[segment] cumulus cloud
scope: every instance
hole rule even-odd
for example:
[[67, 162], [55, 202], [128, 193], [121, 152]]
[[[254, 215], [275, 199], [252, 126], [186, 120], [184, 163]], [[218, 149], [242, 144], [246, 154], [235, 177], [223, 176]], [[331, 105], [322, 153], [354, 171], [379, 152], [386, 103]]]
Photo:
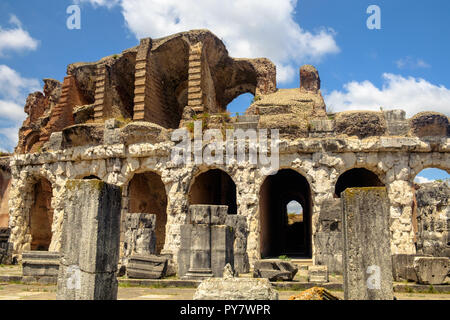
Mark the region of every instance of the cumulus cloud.
[[435, 181], [434, 179], [429, 179], [425, 177], [420, 176], [416, 176], [414, 180], [414, 182], [419, 183], [427, 183]]
[[21, 124], [26, 117], [24, 109], [27, 93], [34, 91], [38, 91], [40, 88], [40, 82], [36, 79], [24, 78], [16, 71], [5, 65], [0, 65], [0, 145], [0, 149], [11, 151], [17, 143], [18, 137], [18, 130]]
[[426, 111], [436, 111], [450, 116], [450, 90], [443, 86], [433, 84], [421, 78], [405, 77], [389, 73], [382, 74], [383, 83], [381, 88], [376, 87], [372, 82], [368, 81], [359, 82], [353, 81], [344, 85], [342, 91], [336, 90], [325, 96], [325, 100], [328, 108], [336, 112], [350, 110], [380, 110], [380, 106], [384, 109], [402, 109], [406, 111], [408, 118], [419, 112]]
[[150, 37], [156, 38], [191, 29], [209, 29], [225, 42], [231, 56], [252, 58], [259, 57], [266, 57], [272, 60], [277, 66], [277, 81], [286, 82], [291, 81], [301, 64], [317, 62], [326, 55], [338, 53], [340, 50], [335, 40], [335, 31], [329, 28], [311, 31], [304, 30], [293, 18], [297, 4], [297, 0], [231, 0], [227, 1], [219, 0], [108, 0], [81, 0], [97, 5], [113, 6], [117, 4], [121, 6], [122, 13], [129, 29], [137, 38]]
[[21, 21], [14, 15], [11, 15], [9, 22], [12, 28], [2, 28], [0, 25], [0, 56], [4, 55], [5, 52], [10, 51], [16, 51], [35, 50], [39, 43], [36, 39], [32, 38], [28, 32], [23, 29]]

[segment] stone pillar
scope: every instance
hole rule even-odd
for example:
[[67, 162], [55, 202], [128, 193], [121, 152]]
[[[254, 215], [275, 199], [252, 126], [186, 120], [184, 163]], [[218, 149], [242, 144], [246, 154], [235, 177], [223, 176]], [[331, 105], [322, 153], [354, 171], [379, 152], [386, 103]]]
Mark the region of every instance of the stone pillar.
[[58, 278], [57, 300], [113, 300], [117, 299], [118, 282], [116, 277], [119, 255], [121, 195], [121, 188], [117, 186], [108, 184], [99, 180], [70, 180], [65, 184], [64, 197], [65, 205], [62, 239], [62, 255]]
[[382, 187], [367, 187], [365, 188], [348, 188], [342, 193], [343, 249], [344, 281], [344, 298], [351, 300], [393, 300], [393, 282], [390, 243], [390, 224], [389, 205], [386, 188]]
[[233, 263], [233, 228], [226, 225], [228, 206], [220, 205], [191, 205], [189, 209], [191, 218], [191, 224], [182, 226], [181, 230], [182, 244], [179, 253], [178, 261], [179, 267], [179, 276], [191, 279], [199, 279], [216, 276], [221, 276], [224, 266], [228, 263]]
[[247, 226], [247, 220], [245, 216], [237, 215], [228, 215], [226, 223], [227, 225], [232, 227], [234, 231], [234, 243], [233, 247], [234, 255], [234, 270], [239, 273], [248, 273], [250, 269], [249, 259], [247, 252], [247, 238], [249, 233]]

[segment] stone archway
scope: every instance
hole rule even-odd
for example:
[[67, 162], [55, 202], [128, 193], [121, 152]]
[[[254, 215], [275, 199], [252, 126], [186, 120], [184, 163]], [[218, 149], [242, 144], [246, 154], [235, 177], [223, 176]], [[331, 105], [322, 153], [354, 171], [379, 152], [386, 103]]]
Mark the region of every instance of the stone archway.
[[228, 214], [237, 214], [236, 191], [236, 185], [229, 175], [225, 172], [219, 169], [212, 169], [197, 175], [191, 185], [189, 192], [189, 205], [196, 204], [224, 205], [228, 205]]
[[[296, 171], [291, 169], [282, 169], [276, 175], [268, 176], [262, 185], [260, 191], [260, 205], [259, 209], [260, 221], [260, 245], [262, 258], [275, 257], [282, 255], [301, 257], [311, 257], [312, 252], [311, 247], [311, 217], [312, 207], [310, 186], [306, 178]], [[287, 206], [292, 200], [297, 201], [303, 209], [303, 217], [302, 222], [299, 222], [292, 226], [289, 224], [288, 217]], [[296, 236], [293, 236], [294, 230], [291, 229], [295, 229]]]
[[162, 249], [164, 248], [166, 232], [167, 214], [167, 197], [165, 187], [160, 176], [156, 173], [153, 172], [137, 173], [130, 181], [128, 187], [128, 213], [147, 213], [156, 215], [156, 226], [155, 230], [156, 234], [156, 254], [160, 254]]
[[341, 174], [338, 179], [335, 186], [335, 197], [340, 198], [341, 193], [347, 188], [362, 187], [380, 187], [385, 186], [384, 184], [376, 174], [369, 170], [364, 168], [353, 168]]
[[33, 202], [30, 209], [30, 219], [29, 223], [31, 238], [31, 242], [30, 246], [31, 250], [48, 251], [52, 238], [53, 209], [51, 205], [52, 193], [52, 185], [46, 178], [38, 178], [32, 188], [33, 196]]

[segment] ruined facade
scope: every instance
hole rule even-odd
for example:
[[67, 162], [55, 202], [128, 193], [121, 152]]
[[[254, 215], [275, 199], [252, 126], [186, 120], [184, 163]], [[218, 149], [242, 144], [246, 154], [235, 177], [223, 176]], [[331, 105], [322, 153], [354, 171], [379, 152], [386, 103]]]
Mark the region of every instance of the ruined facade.
[[[189, 223], [189, 204], [228, 204], [228, 214], [246, 217], [245, 244], [250, 265], [260, 258], [284, 255], [311, 257], [315, 264], [327, 264], [330, 271], [340, 271], [342, 267], [340, 193], [348, 187], [371, 186], [386, 186], [390, 203], [391, 254], [416, 253], [417, 239], [414, 178], [423, 168], [434, 167], [450, 172], [450, 131], [449, 118], [442, 114], [427, 112], [406, 120], [404, 111], [394, 110], [375, 112], [357, 111], [328, 114], [320, 89], [319, 73], [311, 65], [300, 68], [300, 87], [291, 89], [276, 89], [276, 66], [267, 59], [236, 59], [229, 57], [223, 42], [206, 29], [181, 33], [160, 39], [142, 39], [138, 46], [92, 63], [69, 64], [64, 82], [45, 80], [44, 91], [30, 94], [25, 107], [28, 117], [19, 132], [19, 143], [13, 156], [9, 157], [8, 182], [2, 180], [1, 187], [8, 183], [10, 240], [13, 244], [13, 253], [18, 259], [24, 250], [60, 251], [64, 204], [63, 193], [67, 179], [98, 179], [122, 187], [121, 240], [123, 246], [125, 230], [125, 220], [128, 213], [156, 214], [156, 253], [169, 256], [175, 265], [180, 244], [180, 227]], [[256, 165], [232, 163], [223, 165], [190, 164], [178, 165], [171, 160], [171, 151], [175, 143], [171, 139], [172, 130], [183, 127], [190, 129], [195, 119], [201, 119], [206, 128], [233, 129], [280, 129], [280, 169], [276, 175], [264, 176]], [[303, 207], [303, 221], [298, 230], [298, 238], [293, 239], [287, 227], [286, 205], [294, 199]], [[230, 117], [226, 112], [227, 105], [239, 95], [248, 92], [256, 97], [244, 116]], [[2, 202], [0, 220], [4, 227], [6, 218]]]

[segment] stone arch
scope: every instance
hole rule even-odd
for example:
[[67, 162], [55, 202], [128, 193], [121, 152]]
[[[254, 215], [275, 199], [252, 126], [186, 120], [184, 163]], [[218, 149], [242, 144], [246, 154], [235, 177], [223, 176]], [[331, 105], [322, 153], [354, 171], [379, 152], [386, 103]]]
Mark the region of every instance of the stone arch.
[[188, 193], [188, 205], [195, 204], [227, 205], [228, 205], [228, 214], [237, 214], [237, 199], [236, 201], [237, 194], [236, 190], [237, 190], [235, 182], [227, 172], [221, 169], [213, 168], [212, 169], [204, 170], [194, 176], [191, 182]]
[[[261, 258], [283, 255], [310, 257], [312, 253], [311, 243], [312, 225], [311, 221], [312, 211], [312, 194], [310, 184], [305, 176], [293, 169], [280, 169], [277, 174], [266, 177], [260, 188], [259, 195], [260, 244]], [[288, 226], [287, 205], [292, 199], [301, 204], [303, 211], [303, 222], [297, 225], [291, 231]]]
[[341, 193], [347, 188], [358, 187], [378, 187], [385, 186], [383, 182], [380, 180], [379, 176], [372, 171], [365, 168], [359, 167], [361, 168], [354, 168], [346, 171], [340, 175], [336, 183], [335, 188], [335, 197], [340, 198]]
[[167, 211], [167, 203], [168, 201], [165, 186], [159, 174], [152, 171], [146, 171], [144, 172], [135, 173], [128, 183], [127, 191], [128, 205], [128, 213], [147, 213], [156, 215], [156, 226], [155, 230], [156, 234], [156, 253], [159, 254], [164, 247], [166, 235]]
[[[40, 133], [35, 131], [33, 132], [32, 132], [26, 136], [24, 146], [25, 150], [24, 151], [25, 153], [36, 152], [37, 150], [37, 144], [39, 141], [40, 137]], [[36, 144], [36, 148], [35, 146]]]
[[[448, 214], [450, 203], [450, 184], [448, 179], [450, 179], [450, 168], [445, 168], [445, 166], [438, 166], [428, 165], [410, 178], [413, 180], [412, 226], [414, 233], [414, 241], [417, 253], [422, 254], [436, 256], [450, 256], [450, 231], [448, 227]], [[429, 179], [417, 180], [417, 176], [427, 169], [439, 169], [439, 171], [446, 172], [447, 176], [443, 179]]]

